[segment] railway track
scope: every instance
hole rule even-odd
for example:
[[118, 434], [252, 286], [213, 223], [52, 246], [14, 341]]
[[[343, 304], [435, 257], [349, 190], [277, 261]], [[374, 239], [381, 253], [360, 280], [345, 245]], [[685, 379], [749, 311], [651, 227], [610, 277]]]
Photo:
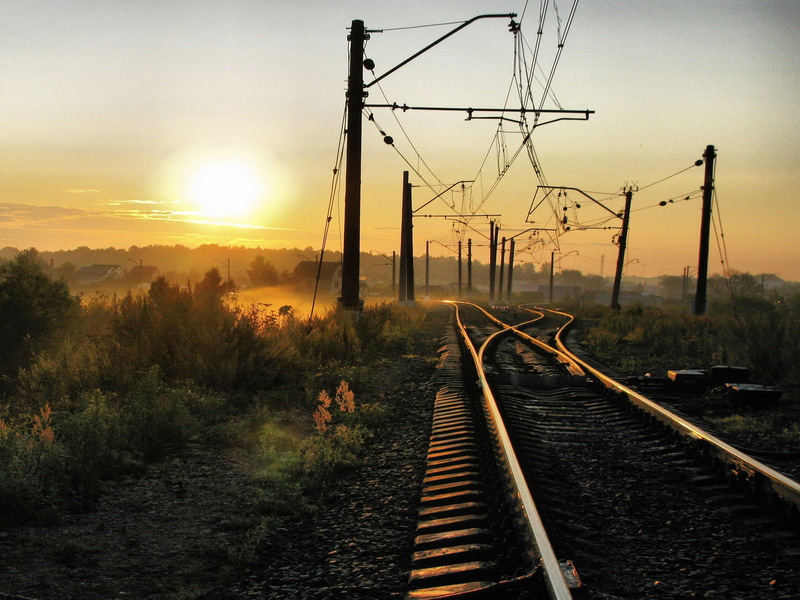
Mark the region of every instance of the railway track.
[[800, 485], [591, 367], [569, 352], [558, 333], [571, 317], [551, 311], [505, 311], [497, 317], [473, 305], [457, 304], [456, 325], [450, 337], [436, 406], [410, 584], [409, 598], [719, 598], [800, 598]]

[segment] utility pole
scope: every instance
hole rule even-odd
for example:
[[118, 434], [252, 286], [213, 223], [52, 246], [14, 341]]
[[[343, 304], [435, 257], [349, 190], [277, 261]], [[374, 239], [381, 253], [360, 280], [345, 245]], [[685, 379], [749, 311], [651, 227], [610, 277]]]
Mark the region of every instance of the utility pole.
[[682, 293], [681, 298], [684, 302], [686, 298], [687, 289], [688, 273], [688, 267], [684, 267], [683, 271], [682, 282]]
[[415, 300], [414, 256], [413, 251], [414, 246], [413, 239], [413, 219], [412, 196], [412, 186], [408, 179], [409, 174], [406, 170], [404, 174], [403, 207], [403, 215], [405, 226], [406, 238], [404, 251], [406, 256], [406, 269], [407, 273], [406, 280], [406, 298], [409, 303], [413, 304]]
[[394, 295], [396, 291], [396, 251], [392, 250], [392, 295]]
[[554, 273], [554, 256], [555, 252], [551, 251], [550, 271], [549, 282], [549, 302], [551, 306], [553, 303], [553, 295]]
[[508, 265], [507, 297], [507, 301], [511, 304], [512, 292], [513, 267], [514, 265], [515, 243], [515, 238], [511, 236], [510, 243]]
[[350, 56], [347, 95], [347, 131], [344, 230], [342, 261], [342, 293], [340, 302], [345, 309], [357, 310], [362, 307], [359, 296], [360, 254], [361, 172], [362, 138], [362, 112], [365, 95], [363, 80], [363, 57], [364, 43], [369, 37], [366, 33], [363, 20], [352, 20], [350, 35]]
[[410, 213], [410, 200], [407, 195], [409, 172], [404, 170], [403, 176], [401, 222], [400, 259], [399, 291], [398, 300], [401, 304], [408, 300], [408, 277], [409, 273], [408, 264], [409, 259], [408, 252], [408, 237], [410, 233], [411, 220]]
[[622, 227], [619, 239], [619, 251], [611, 302], [611, 308], [618, 310], [620, 306], [619, 300], [620, 296], [621, 282], [624, 265], [624, 261], [626, 249], [633, 190], [630, 186], [626, 191], [626, 198]]
[[503, 299], [504, 276], [505, 256], [506, 239], [504, 236], [501, 243], [500, 260], [500, 272], [499, 277], [498, 292], [499, 300], [502, 301]]
[[496, 265], [497, 261], [497, 241], [498, 239], [500, 226], [494, 221], [490, 221], [490, 247], [489, 284], [489, 298], [490, 302], [494, 302], [495, 294]]
[[495, 223], [493, 219], [490, 223], [489, 248], [489, 300], [492, 301], [494, 296], [494, 272], [495, 268], [494, 259], [495, 259], [493, 249]]
[[472, 295], [472, 242], [471, 238], [468, 238], [467, 243], [467, 295], [469, 299]]
[[707, 287], [710, 229], [712, 206], [713, 184], [714, 164], [716, 155], [714, 145], [708, 145], [703, 156], [705, 160], [705, 166], [704, 183], [702, 188], [703, 195], [698, 269], [697, 278], [697, 289], [695, 297], [694, 314], [697, 316], [705, 314], [707, 301], [706, 291]]
[[[462, 282], [463, 278], [462, 273], [462, 242], [459, 238], [458, 243], [458, 291], [457, 298], [460, 299], [462, 295]], [[762, 287], [763, 290], [763, 284]]]
[[425, 272], [425, 294], [426, 298], [429, 298], [429, 272], [430, 252], [429, 247], [430, 249], [430, 241], [426, 241], [426, 249]]

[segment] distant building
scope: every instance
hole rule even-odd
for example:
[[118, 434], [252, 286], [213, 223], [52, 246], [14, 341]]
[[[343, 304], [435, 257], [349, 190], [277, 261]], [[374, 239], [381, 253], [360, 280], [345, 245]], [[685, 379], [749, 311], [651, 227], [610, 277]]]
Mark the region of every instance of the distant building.
[[75, 283], [82, 284], [95, 284], [103, 281], [120, 279], [126, 274], [120, 265], [95, 265], [79, 268], [73, 275], [72, 279]]
[[342, 266], [340, 262], [322, 262], [321, 266], [317, 261], [301, 261], [295, 268], [292, 274], [292, 279], [294, 283], [299, 289], [313, 291], [318, 275], [319, 277], [319, 290], [333, 295], [337, 295], [341, 292], [342, 282]]

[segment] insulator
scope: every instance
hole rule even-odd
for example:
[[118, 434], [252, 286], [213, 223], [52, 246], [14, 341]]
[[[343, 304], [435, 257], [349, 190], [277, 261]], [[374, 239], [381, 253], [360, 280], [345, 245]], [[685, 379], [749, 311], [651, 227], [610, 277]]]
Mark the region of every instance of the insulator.
[[383, 138], [383, 141], [388, 145], [392, 145], [393, 143], [393, 139], [391, 136], [387, 135]]
[[375, 64], [373, 60], [368, 58], [364, 60], [363, 64], [366, 69], [371, 71], [375, 69]]
[[659, 204], [659, 206], [665, 206], [667, 205], [667, 201], [660, 201]]
[[703, 160], [701, 159], [699, 159], [695, 161], [694, 165], [697, 166], [701, 166], [703, 164]]

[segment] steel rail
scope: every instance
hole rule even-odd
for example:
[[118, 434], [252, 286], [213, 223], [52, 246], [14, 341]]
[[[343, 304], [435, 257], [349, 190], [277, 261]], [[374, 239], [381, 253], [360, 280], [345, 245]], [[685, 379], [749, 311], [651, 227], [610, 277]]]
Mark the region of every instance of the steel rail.
[[751, 456], [739, 450], [619, 382], [594, 368], [568, 350], [561, 336], [575, 320], [572, 315], [552, 309], [536, 308], [542, 310], [568, 317], [569, 321], [558, 330], [555, 336], [556, 346], [595, 377], [606, 387], [627, 397], [628, 401], [632, 404], [684, 436], [688, 436], [715, 458], [750, 475], [759, 487], [766, 488], [788, 503], [800, 513], [800, 483], [762, 463]]
[[[504, 329], [510, 330], [519, 337], [535, 345], [542, 350], [547, 353], [554, 356], [557, 361], [565, 365], [571, 374], [583, 376], [585, 373], [578, 363], [573, 358], [571, 354], [563, 352], [559, 349], [551, 346], [518, 329], [518, 327], [523, 327], [540, 319], [535, 319], [514, 325], [509, 325], [504, 323], [476, 304], [464, 302], [459, 303], [471, 306], [481, 311], [491, 320], [496, 324]], [[545, 315], [537, 309], [534, 310], [522, 307], [526, 311], [533, 313], [537, 312], [543, 316]]]
[[483, 367], [483, 356], [490, 343], [514, 328], [490, 316], [503, 329], [490, 336], [477, 349], [470, 338], [460, 317], [459, 303], [475, 307], [487, 314], [483, 309], [473, 304], [447, 301], [455, 310], [458, 328], [473, 359], [490, 421], [490, 426], [495, 430], [506, 472], [510, 474], [508, 483], [511, 487], [511, 495], [526, 531], [522, 534], [533, 542], [545, 575], [545, 581], [550, 597], [554, 600], [572, 600], [572, 595], [558, 560], [553, 549], [510, 439]]

